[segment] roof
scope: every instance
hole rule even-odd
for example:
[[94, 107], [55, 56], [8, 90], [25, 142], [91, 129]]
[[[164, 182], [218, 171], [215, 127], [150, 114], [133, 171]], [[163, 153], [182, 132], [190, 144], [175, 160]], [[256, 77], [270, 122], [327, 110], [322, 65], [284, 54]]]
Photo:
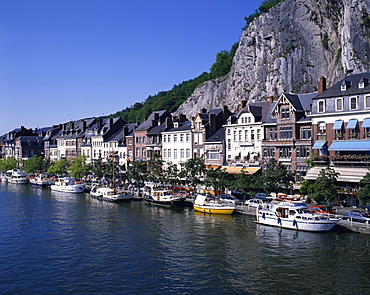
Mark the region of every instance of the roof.
[[[361, 180], [363, 179], [367, 172], [369, 172], [368, 168], [364, 167], [345, 167], [336, 166], [332, 167], [329, 167], [335, 170], [335, 172], [336, 172], [340, 173], [337, 179], [337, 181], [342, 182], [346, 182], [357, 183]], [[307, 180], [316, 180], [321, 170], [325, 168], [326, 167], [324, 167], [317, 166], [310, 169], [309, 170], [304, 178]]]
[[224, 127], [220, 127], [215, 133], [205, 140], [206, 143], [223, 142], [225, 138], [225, 129]]
[[[316, 96], [315, 99], [335, 97], [346, 95], [354, 95], [366, 93], [370, 93], [370, 72], [363, 73], [350, 75], [341, 80], [326, 90], [322, 93]], [[359, 84], [361, 81], [364, 82], [367, 80], [365, 79], [369, 79], [367, 83], [364, 83], [364, 88], [359, 88]], [[341, 87], [343, 85], [347, 85], [346, 90], [342, 92]]]
[[272, 111], [275, 107], [277, 102], [276, 101], [274, 102], [269, 106], [265, 122], [267, 124], [276, 124], [276, 118], [273, 118], [272, 115]]
[[174, 132], [183, 131], [187, 131], [191, 130], [191, 123], [190, 121], [186, 121], [184, 122], [178, 122], [178, 127], [173, 127], [167, 130], [162, 131], [164, 132]]
[[170, 116], [170, 113], [166, 110], [162, 110], [160, 111], [155, 111], [151, 113], [147, 120], [146, 120], [139, 125], [136, 129], [136, 131], [147, 130], [154, 126], [152, 126], [152, 120], [156, 120], [155, 117], [156, 115], [154, 114], [158, 114], [158, 121], [163, 122], [165, 118]]

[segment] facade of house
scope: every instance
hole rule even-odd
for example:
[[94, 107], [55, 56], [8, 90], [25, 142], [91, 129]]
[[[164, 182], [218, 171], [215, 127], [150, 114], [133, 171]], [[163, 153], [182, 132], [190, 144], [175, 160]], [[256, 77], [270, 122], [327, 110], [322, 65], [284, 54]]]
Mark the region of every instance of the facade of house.
[[311, 180], [315, 180], [322, 168], [328, 165], [337, 172], [340, 173], [338, 179], [341, 185], [342, 197], [350, 205], [357, 205], [355, 197], [357, 184], [369, 170], [369, 162], [362, 160], [370, 155], [370, 72], [348, 76], [329, 88], [323, 87], [324, 91], [314, 98], [312, 102], [312, 114], [311, 114], [313, 130], [313, 150], [318, 156], [316, 159], [316, 167], [312, 168], [307, 174], [306, 179]]
[[263, 151], [263, 164], [266, 165], [271, 158], [274, 158], [286, 167], [287, 171], [294, 173], [297, 182], [302, 181], [305, 174], [308, 171], [309, 167], [305, 160], [310, 160], [312, 136], [310, 115], [312, 100], [318, 93], [298, 94], [284, 93], [275, 101], [271, 101], [271, 106], [269, 111], [270, 117], [266, 119], [266, 123], [264, 124], [265, 138], [262, 145]]
[[[32, 138], [35, 138], [39, 136], [31, 129], [28, 129], [22, 126], [13, 130], [2, 136], [1, 141], [1, 158], [7, 159], [8, 158], [13, 157], [19, 160], [24, 158], [28, 158], [32, 154], [38, 154], [43, 152], [39, 152], [39, 147], [35, 148], [33, 152], [29, 149], [25, 148], [24, 150], [21, 145], [24, 144], [24, 146], [29, 145], [29, 141], [30, 143]], [[27, 137], [27, 140], [22, 140], [21, 137]], [[34, 146], [34, 143], [30, 144]], [[34, 140], [32, 139], [33, 143]], [[42, 146], [43, 148], [43, 143]]]
[[263, 124], [265, 121], [270, 102], [266, 101], [257, 103], [250, 103], [246, 105], [243, 100], [241, 103], [241, 110], [236, 114], [235, 121], [228, 120], [226, 125], [224, 125], [225, 130], [226, 150], [226, 161], [228, 165], [237, 164], [246, 166], [251, 165], [258, 165], [261, 159], [262, 149], [262, 142], [264, 139], [264, 128]]
[[192, 148], [193, 144], [192, 139], [192, 127], [190, 121], [178, 122], [180, 121], [176, 121], [172, 123], [172, 127], [162, 132], [162, 158], [164, 162], [164, 168], [175, 164], [180, 171], [183, 166], [188, 159], [192, 158]]

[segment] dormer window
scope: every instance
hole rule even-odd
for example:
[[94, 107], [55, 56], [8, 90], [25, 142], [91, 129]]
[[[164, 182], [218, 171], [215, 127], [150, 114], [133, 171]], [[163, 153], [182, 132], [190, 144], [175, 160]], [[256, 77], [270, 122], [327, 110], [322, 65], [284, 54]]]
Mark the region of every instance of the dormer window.
[[344, 80], [341, 85], [341, 91], [346, 91], [351, 85], [351, 81]]
[[366, 87], [364, 86], [367, 86], [369, 82], [369, 79], [364, 77], [359, 81], [359, 83], [358, 88], [362, 89]]
[[320, 100], [319, 102], [318, 100], [318, 113], [324, 113], [325, 111], [325, 102], [324, 100]]
[[282, 108], [281, 111], [281, 118], [284, 119], [289, 119], [290, 115], [290, 113], [289, 108]]

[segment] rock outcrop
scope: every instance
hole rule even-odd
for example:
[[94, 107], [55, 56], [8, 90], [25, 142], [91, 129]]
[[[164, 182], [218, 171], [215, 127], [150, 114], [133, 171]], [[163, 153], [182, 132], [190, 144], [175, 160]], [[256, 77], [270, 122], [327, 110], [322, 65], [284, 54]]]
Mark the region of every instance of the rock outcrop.
[[223, 105], [227, 105], [232, 110], [237, 110], [240, 100], [248, 100], [255, 101], [264, 100], [273, 95], [288, 91], [298, 93], [317, 91], [317, 84], [320, 77], [325, 75], [329, 87], [348, 74], [369, 71], [370, 67], [370, 1], [360, 0], [286, 0], [255, 19], [241, 35], [238, 49], [234, 57], [231, 70], [226, 76], [205, 82], [196, 88], [192, 95], [179, 108], [177, 112], [192, 116], [203, 108], [209, 109]]

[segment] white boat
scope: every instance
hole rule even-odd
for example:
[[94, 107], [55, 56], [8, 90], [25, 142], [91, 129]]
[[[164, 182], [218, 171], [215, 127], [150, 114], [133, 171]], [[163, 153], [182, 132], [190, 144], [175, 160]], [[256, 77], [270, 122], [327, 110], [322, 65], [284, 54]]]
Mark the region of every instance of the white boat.
[[230, 199], [218, 199], [215, 197], [207, 197], [207, 195], [198, 194], [194, 201], [193, 208], [197, 211], [206, 213], [221, 214], [231, 214], [235, 211], [236, 205], [234, 201]]
[[176, 207], [176, 206], [181, 207], [185, 206], [185, 200], [186, 199], [181, 196], [175, 195], [172, 190], [168, 189], [153, 189], [145, 192], [144, 196], [144, 200], [147, 202], [155, 204], [167, 206]]
[[14, 170], [13, 168], [9, 181], [10, 183], [21, 184], [27, 184], [29, 180], [27, 174], [23, 171], [21, 169], [15, 168]]
[[83, 193], [85, 189], [85, 185], [81, 183], [76, 183], [76, 182], [75, 178], [71, 178], [65, 177], [67, 178], [61, 178], [52, 185], [50, 186], [51, 190], [62, 192], [73, 193]]
[[332, 229], [339, 221], [339, 219], [334, 219], [324, 215], [319, 215], [310, 213], [307, 209], [308, 208], [305, 203], [299, 202], [289, 201], [291, 202], [281, 202], [272, 206], [269, 208], [257, 208], [257, 223], [261, 224], [291, 229], [307, 231], [328, 231]]
[[131, 192], [127, 191], [119, 191], [114, 188], [106, 187], [101, 187], [93, 186], [91, 190], [90, 191], [90, 195], [95, 198], [103, 200], [112, 202], [125, 201], [130, 201], [132, 197], [132, 196]]
[[37, 176], [33, 177], [32, 176], [29, 180], [31, 185], [37, 187], [44, 187], [49, 186], [55, 183], [52, 179], [49, 178], [47, 174], [43, 173]]

